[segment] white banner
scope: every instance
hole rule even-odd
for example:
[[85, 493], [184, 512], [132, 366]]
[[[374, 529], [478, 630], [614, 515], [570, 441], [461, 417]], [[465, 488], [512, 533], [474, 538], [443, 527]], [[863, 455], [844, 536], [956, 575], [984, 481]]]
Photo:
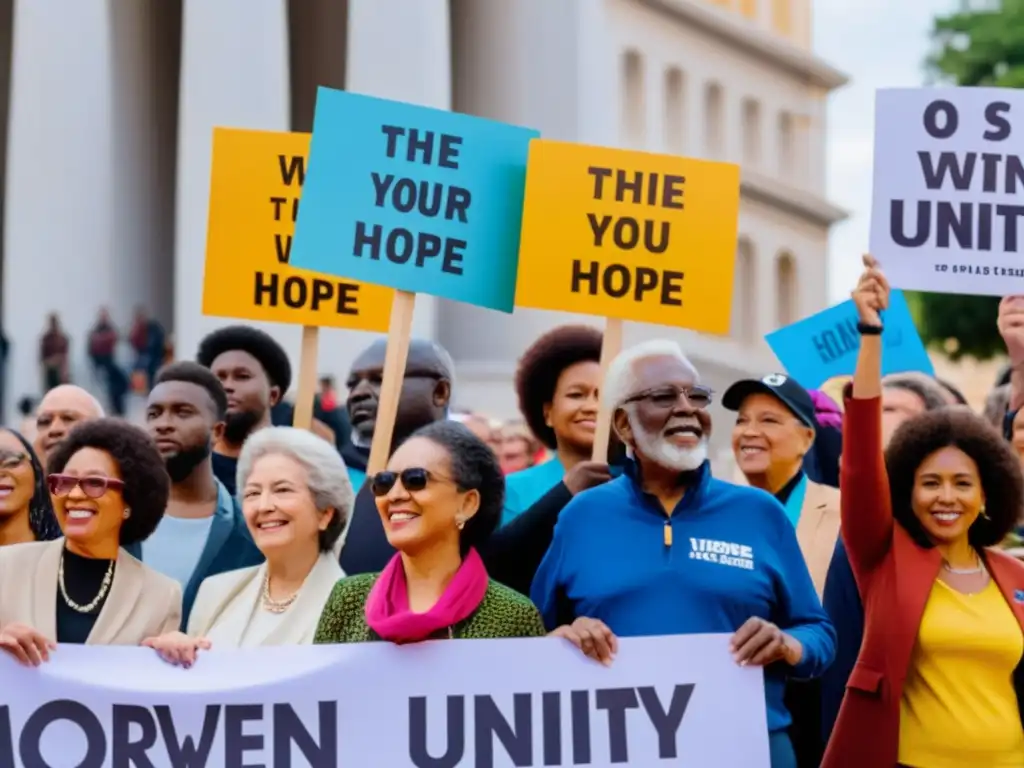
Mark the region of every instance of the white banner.
[[727, 634], [623, 639], [618, 657], [608, 669], [585, 658], [565, 641], [550, 639], [442, 641], [399, 647], [386, 643], [326, 646], [297, 646], [205, 653], [191, 670], [168, 666], [146, 648], [61, 646], [41, 668], [26, 668], [0, 657], [0, 766], [22, 768], [425, 768], [507, 768], [531, 766], [746, 768], [768, 768], [769, 758], [762, 671], [735, 665], [728, 650]]
[[1024, 155], [1020, 150], [1024, 133], [1024, 90], [967, 87], [959, 88], [882, 89], [876, 92], [873, 195], [870, 248], [894, 288], [942, 293], [1003, 296], [1024, 293], [1024, 209]]

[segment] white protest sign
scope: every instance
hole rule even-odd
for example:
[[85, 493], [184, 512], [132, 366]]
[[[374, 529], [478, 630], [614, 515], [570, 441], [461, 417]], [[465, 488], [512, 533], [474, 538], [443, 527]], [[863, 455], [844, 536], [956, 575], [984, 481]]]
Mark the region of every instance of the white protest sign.
[[931, 88], [923, 89], [882, 89], [876, 95], [873, 199], [870, 246], [894, 288], [946, 293], [1002, 296], [1024, 293], [1024, 162], [1024, 90], [990, 88]]
[[168, 666], [146, 648], [60, 646], [50, 662], [38, 668], [22, 668], [7, 657], [0, 659], [0, 765], [15, 768], [109, 768], [200, 768], [207, 766], [350, 768], [512, 768], [516, 766], [664, 767], [769, 768], [769, 756], [762, 671], [737, 666], [730, 657], [727, 634], [622, 639], [619, 656], [609, 669], [586, 659], [565, 641], [554, 639], [438, 641], [401, 647], [385, 643], [280, 647], [206, 653], [191, 670]]

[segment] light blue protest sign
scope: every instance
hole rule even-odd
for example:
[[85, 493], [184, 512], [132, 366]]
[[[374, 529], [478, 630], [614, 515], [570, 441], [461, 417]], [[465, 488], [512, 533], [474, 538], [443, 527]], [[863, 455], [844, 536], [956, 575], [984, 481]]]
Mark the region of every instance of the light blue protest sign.
[[289, 261], [293, 266], [411, 292], [424, 293], [507, 312], [513, 309], [529, 140], [539, 136], [539, 132], [494, 121], [320, 87], [318, 91], [308, 168]]
[[[858, 318], [856, 308], [850, 299], [807, 318], [768, 334], [765, 339], [788, 373], [806, 388], [816, 388], [833, 377], [852, 374], [855, 368], [860, 336], [857, 330]], [[882, 314], [884, 323], [882, 373], [918, 372], [934, 375], [934, 368], [918, 333], [905, 298], [900, 291], [892, 291], [889, 308]]]

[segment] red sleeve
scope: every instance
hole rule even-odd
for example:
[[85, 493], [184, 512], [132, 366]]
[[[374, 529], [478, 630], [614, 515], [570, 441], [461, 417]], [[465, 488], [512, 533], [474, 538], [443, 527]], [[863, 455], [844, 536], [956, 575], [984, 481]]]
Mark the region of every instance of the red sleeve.
[[840, 486], [841, 494], [841, 530], [852, 568], [859, 584], [863, 586], [865, 577], [879, 565], [891, 546], [894, 522], [892, 515], [890, 491], [884, 460], [881, 423], [881, 397], [867, 399], [846, 399], [845, 406]]

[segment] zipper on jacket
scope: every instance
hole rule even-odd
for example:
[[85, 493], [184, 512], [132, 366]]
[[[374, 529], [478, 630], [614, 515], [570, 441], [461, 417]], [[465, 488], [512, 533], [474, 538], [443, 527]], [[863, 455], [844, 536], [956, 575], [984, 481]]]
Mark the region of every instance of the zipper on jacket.
[[664, 546], [671, 549], [673, 542], [673, 531], [671, 525], [671, 518], [666, 519], [663, 531], [664, 541]]

